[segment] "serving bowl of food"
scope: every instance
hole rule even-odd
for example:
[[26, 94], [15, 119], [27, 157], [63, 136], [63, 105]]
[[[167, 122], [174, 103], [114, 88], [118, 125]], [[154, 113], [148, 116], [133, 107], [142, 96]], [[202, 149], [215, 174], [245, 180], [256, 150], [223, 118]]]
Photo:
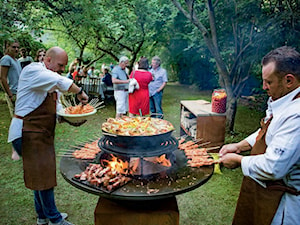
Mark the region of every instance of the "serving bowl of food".
[[85, 105], [78, 104], [80, 105], [65, 107], [67, 108], [63, 108], [56, 113], [60, 116], [61, 116], [68, 121], [73, 123], [77, 123], [81, 122], [85, 120], [96, 113], [97, 111], [98, 110], [89, 104]]
[[66, 120], [72, 123], [81, 123], [88, 119], [88, 118], [96, 113], [98, 109], [102, 108], [104, 107], [103, 102], [99, 102], [98, 98], [91, 99], [91, 101], [87, 104], [83, 105], [82, 103], [76, 104], [75, 98], [74, 97], [70, 100], [66, 100], [64, 96], [62, 94], [61, 98], [62, 108], [56, 114], [62, 117]]

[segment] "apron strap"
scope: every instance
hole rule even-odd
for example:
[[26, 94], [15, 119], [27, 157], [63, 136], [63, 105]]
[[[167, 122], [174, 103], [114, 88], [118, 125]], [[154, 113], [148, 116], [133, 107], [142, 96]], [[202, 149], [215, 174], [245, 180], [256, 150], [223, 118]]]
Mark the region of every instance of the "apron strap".
[[25, 119], [23, 118], [25, 117], [21, 116], [14, 114], [14, 117], [20, 119]]

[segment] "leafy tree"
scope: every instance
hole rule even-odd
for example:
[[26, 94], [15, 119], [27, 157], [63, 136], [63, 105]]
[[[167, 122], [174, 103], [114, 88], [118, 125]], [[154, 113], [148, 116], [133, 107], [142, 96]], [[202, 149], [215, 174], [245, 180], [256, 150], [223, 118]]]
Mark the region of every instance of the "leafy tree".
[[30, 20], [32, 11], [28, 9], [26, 1], [21, 1], [13, 0], [9, 1], [5, 0], [0, 2], [1, 13], [0, 28], [0, 45], [3, 52], [5, 47], [5, 41], [15, 39], [19, 41], [21, 47], [25, 47], [30, 50], [30, 54], [34, 57], [36, 52], [39, 48], [44, 48], [44, 45], [40, 42], [36, 40], [33, 36], [39, 34], [39, 32], [31, 32], [31, 25], [35, 23], [35, 20]]
[[[91, 39], [89, 35], [90, 29], [89, 29], [92, 24], [93, 19], [95, 19], [95, 15], [89, 12], [89, 9], [93, 8], [92, 1], [70, 1], [66, 0], [55, 1], [41, 0], [39, 1], [35, 1], [32, 5], [35, 9], [41, 13], [43, 18], [40, 22], [36, 24], [36, 29], [41, 30], [47, 31], [51, 31], [59, 37], [72, 42], [73, 50], [79, 49], [78, 54], [76, 57], [83, 60], [83, 55], [86, 48], [91, 42]], [[34, 14], [32, 18], [37, 18]], [[76, 45], [76, 49], [74, 49], [74, 45]]]
[[[191, 0], [140, 0], [79, 0], [75, 1], [67, 0], [38, 0], [34, 1], [5, 0], [1, 1], [0, 43], [2, 47], [5, 40], [21, 35], [22, 43], [36, 49], [33, 39], [28, 36], [38, 37], [52, 30], [59, 41], [59, 46], [68, 46], [68, 50], [91, 64], [100, 59], [118, 60], [119, 56], [124, 55], [129, 56], [132, 65], [141, 55], [151, 56], [160, 55], [164, 62], [169, 68], [172, 80], [178, 80], [183, 83], [196, 85], [202, 88], [210, 88], [214, 86], [217, 73], [219, 86], [226, 88], [228, 96], [228, 103], [227, 114], [229, 130], [233, 131], [237, 101], [253, 74], [260, 74], [259, 62], [262, 56], [271, 49], [284, 44], [299, 46], [300, 16], [299, 0], [270, 0], [266, 1], [244, 0], [239, 1], [231, 0], [207, 0], [203, 1]], [[35, 44], [40, 47], [40, 42]]]
[[[137, 60], [138, 56], [146, 52], [146, 49], [154, 43], [156, 38], [163, 28], [162, 24], [158, 27], [158, 21], [164, 21], [162, 13], [156, 1], [148, 1], [144, 0], [140, 1], [133, 0], [127, 1], [122, 0], [106, 1], [95, 0], [93, 1], [87, 1], [81, 0], [74, 2], [66, 0], [51, 1], [45, 0], [39, 0], [30, 6], [43, 13], [43, 19], [36, 25], [36, 29], [51, 30], [66, 38], [76, 45], [80, 51], [79, 58], [83, 58], [84, 51], [88, 49], [94, 53], [94, 58], [89, 61], [93, 63], [108, 54], [116, 62], [121, 55], [127, 55], [131, 60], [131, 65]], [[37, 16], [33, 14], [33, 19]]]
[[[120, 55], [122, 54], [129, 55], [131, 67], [135, 61], [137, 61], [139, 56], [143, 55], [148, 52], [147, 50], [156, 44], [156, 39], [164, 28], [164, 13], [157, 4], [157, 1], [148, 1], [144, 0], [140, 1], [132, 0], [127, 1], [121, 0], [117, 0], [113, 1], [103, 1], [99, 2], [100, 7], [102, 7], [103, 16], [101, 18], [101, 23], [104, 28], [103, 30], [95, 30], [95, 34], [97, 41], [96, 49], [110, 55], [113, 59], [117, 61]], [[161, 26], [157, 26], [159, 22]]]
[[[225, 88], [228, 96], [227, 105], [227, 117], [229, 130], [233, 132], [235, 116], [237, 107], [237, 100], [240, 96], [251, 74], [253, 66], [259, 62], [259, 58], [273, 45], [276, 46], [281, 42], [286, 43], [287, 40], [292, 40], [293, 35], [286, 35], [289, 37], [276, 36], [276, 40], [270, 40], [270, 34], [276, 31], [280, 33], [284, 32], [283, 26], [277, 26], [284, 21], [291, 26], [296, 28], [295, 23], [297, 12], [299, 12], [299, 4], [295, 1], [266, 1], [258, 2], [253, 0], [247, 1], [238, 1], [230, 0], [218, 1], [208, 0], [204, 1], [188, 0], [183, 1], [171, 0], [178, 9], [200, 32], [202, 38], [215, 62], [219, 76], [219, 82], [220, 86]], [[286, 12], [283, 14], [291, 14], [289, 21], [278, 19], [278, 15], [277, 11]]]
[[195, 37], [199, 36], [199, 32], [186, 19], [183, 14], [177, 13], [172, 20], [168, 21], [168, 33], [169, 34], [168, 44], [163, 52], [163, 59], [168, 62], [166, 66], [169, 72], [169, 79], [172, 80], [178, 81], [183, 84], [194, 85], [202, 89], [212, 89], [216, 84], [215, 78], [214, 69], [210, 60], [211, 56], [205, 45], [202, 41]]

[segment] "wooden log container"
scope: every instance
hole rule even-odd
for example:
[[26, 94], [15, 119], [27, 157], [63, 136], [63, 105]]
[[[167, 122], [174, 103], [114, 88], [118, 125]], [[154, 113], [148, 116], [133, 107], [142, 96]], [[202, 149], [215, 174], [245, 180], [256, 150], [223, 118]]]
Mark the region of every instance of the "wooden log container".
[[[221, 147], [224, 143], [225, 136], [226, 118], [226, 113], [216, 113], [212, 112], [212, 106], [210, 102], [203, 100], [187, 100], [185, 101], [181, 101], [181, 111], [180, 134], [181, 136], [186, 135], [191, 136], [195, 139], [202, 139], [201, 143], [211, 142], [203, 147], [212, 147], [219, 146]], [[216, 152], [220, 149], [218, 149], [214, 152]]]

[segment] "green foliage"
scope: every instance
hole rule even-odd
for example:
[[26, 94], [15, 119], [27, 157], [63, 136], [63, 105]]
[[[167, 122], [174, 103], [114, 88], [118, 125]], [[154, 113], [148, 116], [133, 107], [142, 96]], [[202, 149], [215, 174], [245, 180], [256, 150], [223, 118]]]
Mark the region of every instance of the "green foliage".
[[[282, 1], [275, 0], [265, 1], [246, 0], [241, 1], [227, 0], [216, 1], [208, 0], [204, 1], [162, 0], [115, 0], [111, 1], [93, 0], [43, 0], [31, 1], [5, 0], [1, 2], [0, 43], [2, 49], [5, 40], [19, 36], [22, 40], [22, 45], [29, 46], [32, 55], [42, 45], [28, 38], [31, 34], [35, 39], [46, 40], [45, 46], [50, 47], [54, 45], [58, 45], [66, 49], [69, 54], [70, 63], [75, 57], [80, 58], [86, 64], [93, 64], [99, 68], [102, 63], [117, 63], [119, 57], [124, 54], [130, 58], [130, 70], [141, 55], [150, 58], [155, 55], [162, 57], [163, 65], [168, 71], [170, 81], [177, 81], [183, 84], [191, 84], [201, 89], [211, 90], [215, 87], [225, 87], [230, 99], [234, 100], [243, 95], [258, 94], [261, 86], [260, 60], [269, 50], [285, 44], [299, 47], [300, 16], [300, 8], [298, 0]], [[195, 16], [193, 20], [182, 14], [174, 4], [176, 1], [185, 11], [191, 13]], [[234, 128], [234, 112], [229, 111], [228, 116], [230, 130]], [[228, 109], [235, 109], [234, 105]]]
[[[31, 20], [32, 11], [29, 10], [27, 1], [13, 1], [15, 0], [9, 1], [5, 0], [0, 2], [1, 17], [0, 24], [0, 47], [4, 53], [5, 47], [5, 41], [17, 39], [20, 43], [20, 47], [25, 47], [29, 49], [32, 57], [34, 58], [36, 51], [40, 48], [44, 48], [43, 44], [33, 38], [33, 32], [31, 32], [31, 25], [35, 23], [35, 20]], [[35, 34], [39, 34], [39, 30], [36, 31]]]
[[[170, 80], [175, 80], [187, 84], [192, 84], [204, 89], [212, 88], [217, 85], [218, 74], [215, 62], [204, 41], [202, 33], [174, 7], [171, 1], [165, 0], [114, 0], [110, 1], [106, 0], [80, 0], [76, 1], [66, 0], [43, 0], [33, 1], [1, 0], [0, 44], [3, 48], [3, 41], [9, 38], [14, 38], [20, 34], [34, 35], [34, 39], [41, 37], [45, 38], [50, 37], [45, 44], [48, 47], [59, 45], [67, 50], [71, 59], [78, 57], [90, 62], [100, 60], [107, 63], [116, 62], [119, 56], [128, 55], [132, 64], [142, 55], [150, 57], [158, 54], [163, 60], [163, 66], [168, 69]], [[255, 77], [252, 88], [248, 91], [257, 90], [260, 71], [257, 66], [260, 62], [261, 57], [272, 48], [285, 44], [299, 46], [300, 16], [299, 0], [283, 1], [274, 0], [266, 1], [244, 1], [223, 0], [213, 2], [216, 24], [217, 42], [222, 57], [230, 74], [230, 78], [238, 96], [239, 92], [243, 89], [248, 77]], [[207, 30], [207, 37], [211, 36], [211, 29], [208, 17], [207, 1], [193, 1], [194, 13]], [[36, 49], [35, 45], [31, 40], [26, 42], [31, 49]], [[183, 5], [191, 1], [179, 1]]]
[[169, 73], [169, 79], [172, 81], [178, 81], [182, 84], [192, 84], [203, 90], [210, 90], [217, 85], [214, 74], [214, 69], [210, 61], [210, 54], [207, 49], [202, 42], [195, 44], [198, 35], [199, 36], [198, 32], [186, 19], [181, 13], [177, 13], [168, 24], [168, 33], [174, 34], [170, 36], [168, 41], [169, 45], [165, 47], [162, 51], [162, 57], [164, 61], [168, 61], [165, 64], [167, 69]]

